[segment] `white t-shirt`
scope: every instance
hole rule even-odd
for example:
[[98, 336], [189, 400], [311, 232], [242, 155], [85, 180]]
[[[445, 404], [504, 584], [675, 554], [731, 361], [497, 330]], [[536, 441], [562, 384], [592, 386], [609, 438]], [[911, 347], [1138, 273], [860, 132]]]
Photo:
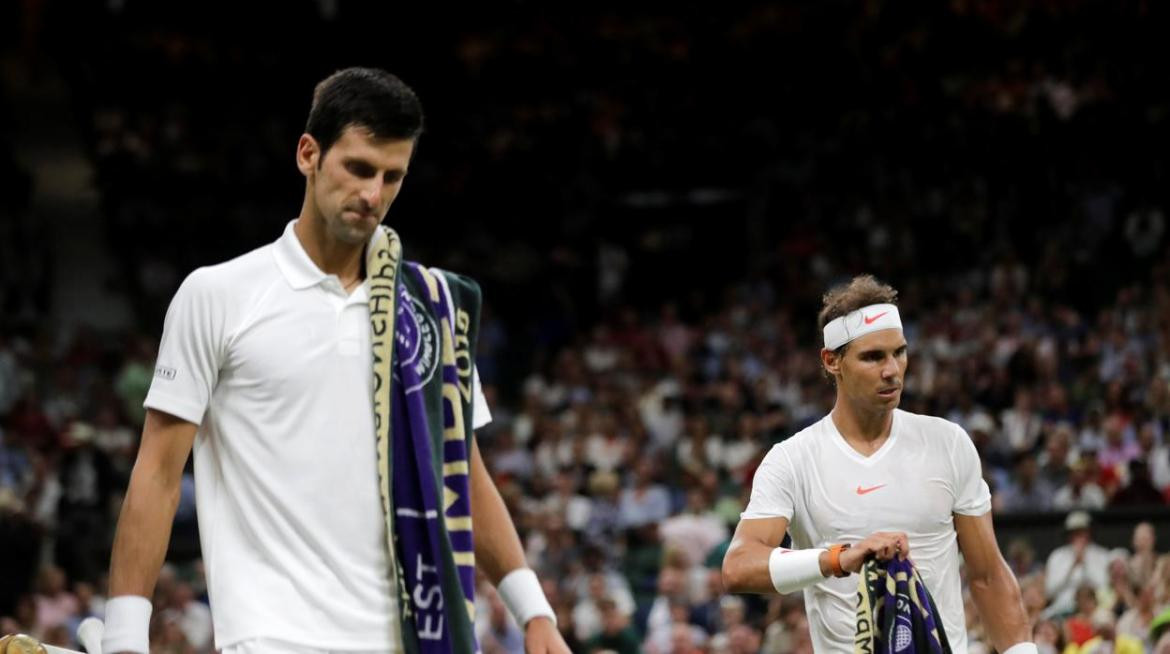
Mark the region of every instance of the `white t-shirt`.
[[[331, 650], [399, 651], [398, 617], [377, 474], [372, 402], [372, 353], [366, 282], [347, 295], [336, 276], [323, 273], [307, 255], [289, 224], [280, 240], [225, 263], [198, 269], [185, 280], [172, 301], [166, 317], [154, 379], [144, 405], [199, 425], [194, 447], [197, 510], [218, 649], [249, 638], [270, 638]], [[476, 374], [473, 380], [473, 426], [479, 428], [491, 420]]]
[[[943, 419], [895, 410], [890, 436], [879, 450], [867, 458], [848, 445], [828, 416], [771, 449], [756, 472], [751, 497], [742, 519], [787, 517], [794, 548], [824, 548], [836, 543], [856, 543], [877, 531], [904, 531], [909, 538], [911, 557], [935, 601], [953, 651], [960, 654], [968, 651], [959, 570], [959, 557], [952, 513], [978, 516], [990, 511], [990, 492], [982, 477], [979, 457], [968, 435], [957, 425]], [[811, 634], [816, 652], [853, 652], [858, 575], [827, 579], [803, 590]]]

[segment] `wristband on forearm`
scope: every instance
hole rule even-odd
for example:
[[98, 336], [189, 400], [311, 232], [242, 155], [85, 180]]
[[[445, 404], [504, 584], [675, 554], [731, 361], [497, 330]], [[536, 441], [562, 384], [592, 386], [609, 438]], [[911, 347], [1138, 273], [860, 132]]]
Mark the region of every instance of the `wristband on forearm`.
[[505, 575], [498, 586], [498, 592], [502, 600], [522, 628], [532, 619], [538, 617], [547, 617], [556, 625], [556, 616], [544, 593], [535, 572], [529, 568], [518, 568]]
[[772, 550], [769, 557], [769, 571], [774, 588], [781, 594], [791, 593], [821, 581], [825, 578], [820, 565], [820, 555], [827, 550], [818, 548], [793, 550], [778, 547]]
[[1002, 653], [1005, 654], [1038, 654], [1039, 650], [1035, 643], [1031, 642], [1020, 642], [1010, 647]]
[[137, 654], [149, 654], [149, 629], [152, 605], [148, 599], [140, 596], [125, 595], [111, 598], [107, 602], [105, 608], [105, 627], [101, 647], [102, 652], [109, 654], [118, 654], [124, 652], [131, 652]]

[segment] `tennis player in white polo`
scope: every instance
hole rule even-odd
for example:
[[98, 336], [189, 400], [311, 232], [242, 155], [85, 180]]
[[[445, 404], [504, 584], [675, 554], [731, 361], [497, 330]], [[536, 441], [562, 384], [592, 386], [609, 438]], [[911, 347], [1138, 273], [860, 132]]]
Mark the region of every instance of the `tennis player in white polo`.
[[[897, 410], [909, 359], [894, 289], [865, 274], [827, 293], [818, 319], [825, 338], [820, 360], [838, 390], [831, 414], [771, 449], [755, 475], [751, 495], [723, 564], [724, 583], [730, 592], [787, 593], [803, 590], [814, 649], [818, 652], [853, 652], [856, 627], [857, 572], [869, 558], [911, 557], [935, 600], [945, 632], [954, 652], [968, 651], [959, 568], [959, 549], [964, 556], [971, 591], [995, 649], [1010, 654], [1036, 654], [1017, 582], [1001, 556], [993, 530], [988, 487], [982, 479], [980, 461], [969, 436], [954, 422]], [[793, 549], [778, 548], [787, 530], [791, 533]]]
[[[403, 81], [381, 69], [351, 68], [332, 74], [316, 87], [305, 132], [297, 142], [295, 163], [306, 180], [302, 210], [278, 240], [225, 263], [198, 269], [186, 278], [168, 309], [139, 452], [123, 505], [112, 553], [103, 652], [148, 654], [152, 590], [165, 555], [185, 464], [194, 450], [198, 519], [212, 609], [216, 649], [224, 654], [389, 654], [450, 651], [452, 622], [443, 611], [464, 609], [435, 583], [441, 562], [426, 567], [419, 552], [414, 594], [398, 590], [407, 566], [389, 546], [403, 535], [405, 521], [388, 526], [379, 463], [390, 456], [378, 451], [374, 335], [370, 305], [380, 282], [366, 255], [377, 247], [379, 227], [403, 185], [423, 123], [421, 102]], [[468, 460], [450, 465], [450, 476], [467, 476], [471, 518], [460, 531], [465, 544], [475, 523], [474, 552], [459, 551], [491, 580], [524, 632], [528, 652], [568, 653], [536, 574], [526, 567], [521, 542], [473, 438]], [[419, 301], [417, 309], [399, 308], [397, 315], [414, 315], [418, 365], [432, 379], [448, 336]], [[491, 420], [485, 400], [469, 387], [474, 428]], [[443, 482], [444, 511], [461, 500], [456, 489]], [[413, 623], [415, 634], [404, 633], [403, 616]], [[413, 517], [434, 520], [436, 515], [414, 511]], [[439, 544], [453, 540], [433, 530]], [[409, 485], [405, 474], [392, 483]]]

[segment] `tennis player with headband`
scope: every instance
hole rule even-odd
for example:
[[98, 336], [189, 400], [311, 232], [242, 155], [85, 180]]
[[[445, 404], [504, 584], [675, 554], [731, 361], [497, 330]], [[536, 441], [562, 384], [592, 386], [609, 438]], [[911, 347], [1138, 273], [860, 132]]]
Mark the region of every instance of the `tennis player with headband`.
[[[940, 418], [914, 414], [898, 409], [909, 358], [894, 289], [865, 274], [826, 293], [818, 320], [825, 340], [820, 359], [837, 392], [832, 413], [771, 449], [755, 474], [752, 492], [722, 566], [728, 592], [787, 593], [803, 590], [815, 652], [854, 652], [857, 577], [852, 577], [869, 558], [911, 557], [932, 595], [954, 653], [968, 651], [959, 565], [961, 549], [972, 594], [995, 649], [1010, 654], [1036, 654], [1017, 582], [999, 552], [992, 524], [989, 488], [982, 479], [980, 459], [969, 437], [960, 426]], [[778, 547], [788, 531], [795, 549]]]

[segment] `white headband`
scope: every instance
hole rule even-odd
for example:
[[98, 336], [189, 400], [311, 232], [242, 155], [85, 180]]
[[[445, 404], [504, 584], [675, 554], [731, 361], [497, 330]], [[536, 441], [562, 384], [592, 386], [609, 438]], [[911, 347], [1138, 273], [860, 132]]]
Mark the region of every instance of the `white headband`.
[[892, 304], [876, 304], [867, 306], [835, 319], [826, 324], [823, 330], [824, 340], [824, 347], [829, 350], [835, 350], [848, 343], [864, 335], [881, 330], [890, 329], [901, 329], [902, 325], [897, 307]]

